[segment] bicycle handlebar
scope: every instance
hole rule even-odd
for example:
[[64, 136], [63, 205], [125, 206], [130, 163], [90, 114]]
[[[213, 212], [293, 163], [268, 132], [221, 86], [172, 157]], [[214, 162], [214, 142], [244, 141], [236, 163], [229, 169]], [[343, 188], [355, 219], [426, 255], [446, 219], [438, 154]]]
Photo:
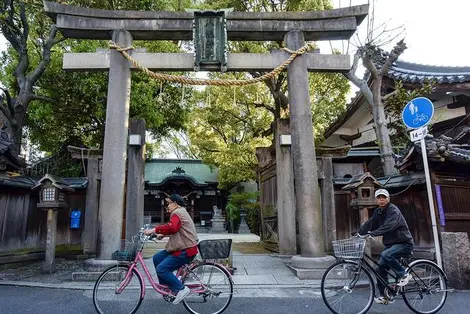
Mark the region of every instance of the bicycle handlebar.
[[369, 233], [368, 233], [364, 235], [360, 235], [359, 233], [352, 234], [353, 237], [355, 237], [363, 239], [371, 239], [374, 237]]

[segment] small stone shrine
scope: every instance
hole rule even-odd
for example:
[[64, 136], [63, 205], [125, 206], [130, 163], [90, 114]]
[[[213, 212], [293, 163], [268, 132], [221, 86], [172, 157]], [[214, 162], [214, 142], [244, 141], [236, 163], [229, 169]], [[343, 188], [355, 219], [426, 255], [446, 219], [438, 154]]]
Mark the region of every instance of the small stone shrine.
[[214, 214], [211, 221], [212, 223], [212, 228], [210, 229], [210, 233], [225, 233], [226, 231], [224, 225], [225, 220], [221, 214], [221, 210], [215, 205], [214, 204], [213, 209]]

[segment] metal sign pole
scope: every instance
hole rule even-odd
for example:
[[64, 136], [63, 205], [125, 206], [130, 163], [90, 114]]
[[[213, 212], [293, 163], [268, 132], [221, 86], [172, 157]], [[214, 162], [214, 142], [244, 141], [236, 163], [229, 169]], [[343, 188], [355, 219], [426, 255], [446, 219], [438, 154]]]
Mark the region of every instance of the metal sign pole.
[[431, 184], [431, 180], [429, 170], [425, 140], [427, 133], [427, 129], [426, 125], [430, 122], [434, 114], [434, 105], [428, 98], [422, 97], [417, 97], [410, 101], [405, 107], [402, 112], [402, 119], [404, 124], [408, 127], [415, 130], [410, 132], [410, 137], [413, 142], [420, 141], [423, 161], [425, 176], [428, 198], [429, 207], [432, 225], [434, 244], [435, 247], [437, 264], [442, 268], [442, 263], [439, 238], [437, 227], [435, 210]]
[[425, 143], [425, 139], [423, 136], [420, 140], [422, 155], [425, 175], [427, 190], [428, 199], [432, 226], [434, 243], [435, 247], [437, 264], [442, 268], [442, 262], [441, 255], [440, 246], [437, 227], [435, 210], [431, 184], [431, 180], [429, 170], [426, 147]]

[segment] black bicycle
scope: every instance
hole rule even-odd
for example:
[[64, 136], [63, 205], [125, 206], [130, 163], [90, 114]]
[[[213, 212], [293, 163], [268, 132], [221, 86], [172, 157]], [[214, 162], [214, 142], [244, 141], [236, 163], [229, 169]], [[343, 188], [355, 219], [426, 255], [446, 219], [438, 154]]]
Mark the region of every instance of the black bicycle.
[[390, 301], [398, 295], [402, 296], [405, 303], [414, 313], [423, 314], [437, 313], [443, 306], [446, 300], [448, 291], [453, 290], [447, 288], [447, 278], [443, 270], [434, 262], [421, 259], [409, 263], [411, 256], [401, 259], [402, 264], [411, 276], [409, 283], [405, 286], [401, 287], [397, 285], [398, 277], [394, 271], [387, 271], [391, 278], [387, 281], [376, 273], [375, 266], [379, 265], [370, 256], [364, 253], [366, 241], [372, 236], [357, 236], [347, 239], [333, 241], [333, 246], [335, 257], [342, 259], [327, 269], [322, 278], [321, 287], [322, 298], [327, 307], [335, 314], [359, 314], [366, 313], [374, 303], [375, 287], [373, 276], [385, 286], [385, 298]]

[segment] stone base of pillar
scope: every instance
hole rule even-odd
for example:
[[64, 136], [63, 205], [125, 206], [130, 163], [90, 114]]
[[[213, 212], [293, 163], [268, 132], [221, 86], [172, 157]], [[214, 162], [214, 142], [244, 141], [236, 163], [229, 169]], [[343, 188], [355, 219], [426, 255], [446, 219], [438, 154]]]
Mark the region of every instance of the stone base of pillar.
[[110, 267], [118, 264], [118, 260], [102, 260], [91, 258], [84, 261], [83, 267], [83, 271], [76, 271], [72, 273], [72, 281], [96, 281], [101, 273], [105, 270]]
[[316, 257], [303, 257], [299, 255], [292, 256], [291, 262], [288, 266], [294, 273], [300, 279], [321, 279], [326, 269], [336, 262], [336, 258], [332, 256]]
[[83, 266], [85, 271], [92, 272], [101, 272], [114, 265], [115, 265], [119, 264], [117, 260], [102, 260], [94, 258], [91, 258], [84, 261], [84, 265]]
[[470, 253], [468, 249], [470, 245], [468, 234], [465, 232], [441, 232], [442, 246], [442, 252], [443, 266], [450, 282], [451, 288], [462, 289], [470, 289]]
[[222, 218], [214, 218], [210, 221], [212, 221], [212, 226], [209, 232], [212, 233], [227, 233], [227, 232], [224, 227], [224, 222], [226, 221]]

